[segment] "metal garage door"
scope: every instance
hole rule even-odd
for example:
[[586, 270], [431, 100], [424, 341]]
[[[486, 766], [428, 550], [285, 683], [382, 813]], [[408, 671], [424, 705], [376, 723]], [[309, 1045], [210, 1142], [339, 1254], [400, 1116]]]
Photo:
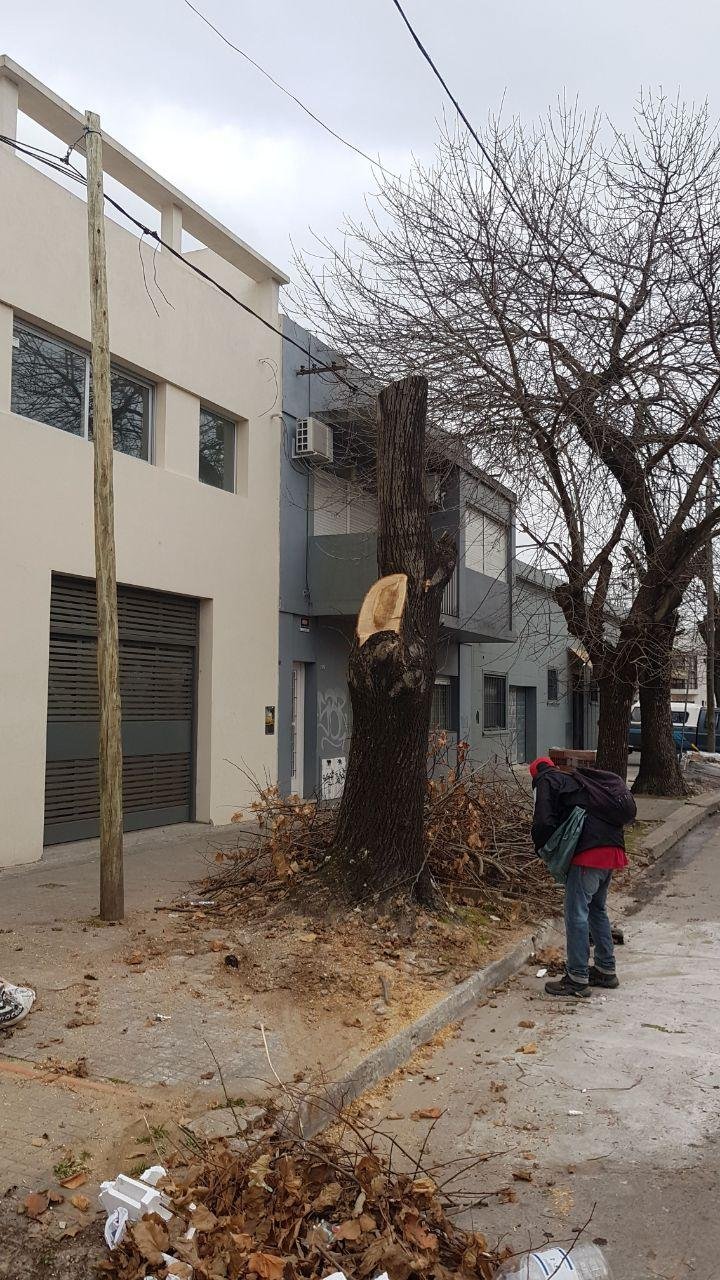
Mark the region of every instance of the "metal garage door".
[[[198, 601], [188, 598], [119, 585], [118, 601], [122, 718], [124, 827], [128, 830], [189, 820], [192, 815], [194, 771], [194, 723]], [[44, 838], [48, 844], [88, 837], [98, 833], [98, 704], [96, 658], [96, 606], [94, 581], [52, 575]]]

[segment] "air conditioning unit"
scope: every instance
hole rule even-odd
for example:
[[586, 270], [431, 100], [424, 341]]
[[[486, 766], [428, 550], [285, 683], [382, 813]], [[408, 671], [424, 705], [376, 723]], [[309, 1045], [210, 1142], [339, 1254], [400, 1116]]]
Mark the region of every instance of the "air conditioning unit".
[[297, 419], [293, 453], [295, 458], [311, 461], [333, 462], [333, 427], [313, 417], [303, 419]]

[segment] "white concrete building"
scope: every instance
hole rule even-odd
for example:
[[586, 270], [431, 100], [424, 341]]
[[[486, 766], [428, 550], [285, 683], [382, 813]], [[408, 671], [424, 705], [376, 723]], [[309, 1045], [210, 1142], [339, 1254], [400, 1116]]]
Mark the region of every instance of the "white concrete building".
[[[138, 235], [107, 219], [109, 297], [115, 438], [115, 498], [127, 827], [133, 828], [182, 820], [225, 823], [246, 798], [247, 787], [236, 764], [276, 776], [276, 745], [271, 718], [277, 690], [279, 423], [271, 405], [272, 371], [280, 378], [281, 339], [170, 254], [139, 246]], [[44, 844], [91, 835], [96, 831], [97, 698], [95, 678], [92, 408], [86, 214], [83, 189], [74, 193], [0, 144], [0, 866], [39, 859]], [[180, 250], [183, 229], [207, 248], [186, 254], [275, 326], [282, 273], [113, 140], [104, 138], [105, 171], [161, 214], [163, 237]], [[0, 56], [0, 136], [16, 137], [18, 109], [60, 138], [59, 153], [81, 137], [85, 118], [7, 58]]]

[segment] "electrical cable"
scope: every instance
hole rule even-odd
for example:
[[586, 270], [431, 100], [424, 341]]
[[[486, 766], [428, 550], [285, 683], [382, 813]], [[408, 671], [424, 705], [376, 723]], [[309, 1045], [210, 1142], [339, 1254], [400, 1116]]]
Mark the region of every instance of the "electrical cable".
[[183, 1], [227, 46], [242, 57], [266, 78], [270, 83], [284, 94], [292, 101], [312, 120], [336, 140], [367, 161], [374, 167], [396, 180], [401, 181], [399, 176], [383, 166], [380, 161], [372, 157], [327, 124], [270, 73], [234, 42], [221, 30], [190, 0]]
[[[195, 263], [191, 262], [184, 254], [162, 239], [159, 233], [142, 222], [105, 191], [104, 200], [145, 235], [149, 237], [165, 250], [219, 291], [269, 330], [307, 357], [307, 348], [288, 335], [257, 312]], [[35, 160], [83, 185], [87, 185], [84, 175], [64, 157], [19, 142], [8, 136], [0, 135], [0, 143], [4, 143], [21, 154]], [[348, 379], [338, 370], [329, 370], [330, 375], [357, 394], [362, 394], [362, 389]]]
[[432, 57], [415, 30], [405, 12], [399, 0], [391, 0], [419, 51], [432, 70], [458, 114], [470, 133], [503, 189], [513, 208], [524, 218], [524, 214], [500, 169], [456, 97], [453, 93]]

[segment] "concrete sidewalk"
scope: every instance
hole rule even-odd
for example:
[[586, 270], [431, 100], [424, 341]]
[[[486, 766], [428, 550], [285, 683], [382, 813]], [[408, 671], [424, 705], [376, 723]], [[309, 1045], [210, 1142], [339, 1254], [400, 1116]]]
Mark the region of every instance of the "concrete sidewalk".
[[570, 1243], [586, 1222], [583, 1239], [601, 1239], [617, 1280], [708, 1280], [717, 1274], [720, 1222], [714, 1208], [720, 1181], [720, 1055], [716, 1033], [720, 1015], [720, 818], [714, 817], [682, 842], [639, 882], [626, 924], [628, 944], [617, 953], [621, 987], [581, 1002], [546, 998], [534, 967], [466, 1019], [457, 1036], [373, 1097], [372, 1121], [397, 1138], [401, 1149], [414, 1150], [428, 1127], [416, 1118], [422, 1109], [442, 1108], [443, 1115], [428, 1138], [423, 1164], [431, 1169], [462, 1157], [483, 1162], [461, 1178], [458, 1164], [453, 1182], [460, 1207], [472, 1199], [477, 1205], [466, 1217], [494, 1243], [500, 1239], [518, 1252], [551, 1239]]

